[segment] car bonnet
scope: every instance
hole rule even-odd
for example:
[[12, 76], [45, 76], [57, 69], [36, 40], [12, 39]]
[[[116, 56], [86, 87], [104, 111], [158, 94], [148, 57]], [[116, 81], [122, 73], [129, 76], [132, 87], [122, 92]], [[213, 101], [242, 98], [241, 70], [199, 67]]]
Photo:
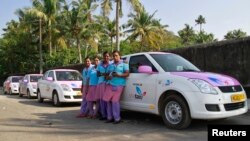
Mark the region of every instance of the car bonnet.
[[209, 83], [213, 86], [227, 86], [240, 85], [240, 83], [235, 79], [229, 76], [220, 74], [213, 73], [207, 72], [171, 72], [172, 75], [176, 75], [192, 79], [200, 79], [205, 81]]

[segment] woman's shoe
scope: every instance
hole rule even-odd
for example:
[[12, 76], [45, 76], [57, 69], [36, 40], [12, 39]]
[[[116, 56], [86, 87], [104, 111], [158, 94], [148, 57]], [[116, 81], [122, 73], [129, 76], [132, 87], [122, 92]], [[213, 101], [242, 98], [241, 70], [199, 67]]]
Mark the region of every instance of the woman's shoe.
[[105, 123], [111, 123], [115, 121], [112, 119], [110, 120], [106, 120]]
[[85, 114], [80, 114], [75, 117], [77, 118], [83, 118], [88, 116]]
[[122, 122], [122, 120], [117, 120], [119, 121], [114, 121], [113, 124], [118, 124]]

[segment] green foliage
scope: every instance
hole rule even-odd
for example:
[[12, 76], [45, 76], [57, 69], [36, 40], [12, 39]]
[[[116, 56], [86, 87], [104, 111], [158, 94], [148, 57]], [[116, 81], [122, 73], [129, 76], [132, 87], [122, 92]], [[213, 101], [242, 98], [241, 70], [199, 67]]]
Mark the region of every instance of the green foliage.
[[199, 33], [195, 35], [195, 43], [199, 44], [200, 43], [207, 43], [215, 41], [217, 41], [217, 39], [215, 39], [213, 34], [211, 33], [209, 34], [203, 31], [199, 32]]
[[247, 36], [246, 32], [244, 32], [240, 29], [236, 29], [238, 30], [229, 31], [224, 37], [226, 40], [231, 39], [240, 39], [238, 38], [246, 37]]
[[51, 68], [56, 67], [64, 66], [70, 64], [75, 64], [79, 62], [78, 57], [76, 54], [77, 54], [77, 49], [75, 48], [70, 48], [66, 49], [60, 49], [55, 55], [51, 56], [49, 54], [45, 54], [44, 59], [44, 68], [47, 69]]
[[[13, 20], [7, 23], [3, 36], [0, 40], [0, 75], [7, 75], [13, 73], [18, 73], [39, 72], [39, 40], [40, 36], [39, 31], [39, 19], [42, 19], [41, 27], [42, 41], [43, 70], [55, 67], [65, 66], [71, 64], [76, 64], [81, 62], [81, 58], [85, 58], [86, 56], [93, 57], [98, 54], [100, 55], [105, 51], [112, 52], [115, 48], [115, 38], [117, 34], [127, 40], [121, 40], [120, 48], [123, 55], [144, 51], [157, 51], [186, 46], [198, 43], [205, 43], [215, 41], [213, 33], [208, 33], [202, 30], [201, 26], [206, 23], [205, 18], [200, 15], [195, 21], [200, 27], [200, 31], [196, 31], [189, 25], [185, 23], [185, 27], [178, 32], [179, 37], [167, 30], [167, 25], [161, 24], [161, 19], [155, 19], [153, 14], [148, 13], [141, 4], [139, 0], [127, 0], [133, 10], [129, 17], [129, 21], [123, 26], [125, 31], [122, 34], [119, 26], [118, 30], [116, 26], [120, 24], [115, 20], [111, 20], [107, 17], [102, 15], [92, 15], [97, 6], [96, 0], [82, 0], [72, 1], [62, 0], [32, 0], [32, 7], [17, 10], [16, 13], [19, 18], [18, 22]], [[121, 4], [123, 0], [101, 0], [103, 13], [108, 14], [115, 4]], [[238, 38], [246, 36], [246, 33], [240, 30], [234, 30], [225, 35], [225, 39]], [[118, 14], [121, 14], [122, 7], [118, 6]]]
[[185, 45], [185, 46], [193, 44], [195, 39], [195, 32], [193, 28], [194, 27], [189, 26], [191, 25], [185, 24], [185, 26], [182, 30], [178, 31], [178, 33], [181, 39], [183, 45]]
[[216, 41], [218, 40], [214, 38], [214, 34], [205, 32], [206, 31], [202, 30], [202, 24], [205, 24], [206, 22], [205, 18], [201, 15], [200, 14], [196, 20], [195, 19], [196, 24], [200, 25], [200, 29], [199, 32], [196, 32], [190, 25], [186, 24], [185, 23], [185, 27], [182, 30], [178, 31], [178, 33], [181, 39], [183, 46], [187, 46], [195, 44], [207, 43]]

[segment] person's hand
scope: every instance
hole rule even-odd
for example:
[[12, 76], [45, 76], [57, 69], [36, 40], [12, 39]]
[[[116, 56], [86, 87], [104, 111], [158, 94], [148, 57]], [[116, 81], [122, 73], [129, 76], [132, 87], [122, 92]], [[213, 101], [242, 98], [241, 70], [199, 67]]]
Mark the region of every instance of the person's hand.
[[112, 72], [112, 76], [114, 77], [118, 77], [119, 75], [118, 76], [117, 72]]
[[112, 76], [105, 76], [106, 81], [107, 80], [111, 80], [112, 78]]

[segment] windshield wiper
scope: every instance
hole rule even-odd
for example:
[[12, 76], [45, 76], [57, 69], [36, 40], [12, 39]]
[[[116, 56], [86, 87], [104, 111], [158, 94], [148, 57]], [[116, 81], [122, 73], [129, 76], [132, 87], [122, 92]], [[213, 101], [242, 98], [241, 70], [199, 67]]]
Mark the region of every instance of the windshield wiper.
[[181, 71], [190, 72], [198, 72], [200, 70], [188, 69], [184, 69]]

